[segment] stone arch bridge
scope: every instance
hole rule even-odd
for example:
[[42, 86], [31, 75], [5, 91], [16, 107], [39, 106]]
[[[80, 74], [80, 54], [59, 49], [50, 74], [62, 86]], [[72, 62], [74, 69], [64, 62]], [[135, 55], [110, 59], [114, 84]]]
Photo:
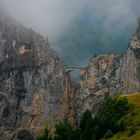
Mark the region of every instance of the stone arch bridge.
[[66, 73], [69, 73], [73, 71], [76, 71], [80, 73], [80, 79], [84, 79], [87, 73], [87, 67], [65, 67], [64, 70]]
[[86, 67], [65, 67], [64, 69], [66, 73], [69, 73], [73, 71], [77, 71], [80, 72], [84, 69], [86, 69]]

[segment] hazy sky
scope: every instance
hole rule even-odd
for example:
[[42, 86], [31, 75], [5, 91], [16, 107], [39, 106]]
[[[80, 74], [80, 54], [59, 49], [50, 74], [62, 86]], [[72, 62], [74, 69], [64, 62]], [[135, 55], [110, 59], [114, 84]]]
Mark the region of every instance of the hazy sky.
[[80, 14], [81, 9], [85, 6], [87, 2], [80, 2], [80, 0], [56, 0], [1, 0], [2, 5], [8, 10], [10, 14], [27, 26], [30, 27], [32, 27], [43, 34], [48, 34], [49, 36], [57, 32], [61, 31], [62, 27], [64, 28], [73, 20], [76, 15], [77, 17], [79, 13]]
[[91, 21], [95, 22], [97, 20], [103, 20], [102, 25], [103, 25], [105, 29], [109, 30], [110, 26], [114, 25], [116, 29], [126, 28], [125, 27], [131, 24], [135, 24], [136, 20], [140, 14], [140, 0], [0, 0], [0, 5], [1, 5], [13, 16], [24, 24], [29, 27], [31, 27], [37, 31], [38, 31], [44, 35], [48, 34], [48, 38], [54, 35], [58, 35], [72, 22], [78, 17], [82, 14], [88, 9], [89, 14], [91, 14]]
[[[140, 0], [0, 0], [0, 6], [4, 8], [8, 12], [16, 19], [27, 27], [32, 28], [36, 31], [39, 32], [46, 37], [47, 36], [51, 41], [54, 40], [62, 35], [63, 37], [63, 32], [67, 32], [67, 28], [76, 22], [74, 21], [81, 18], [89, 23], [88, 24], [94, 28], [102, 29], [104, 33], [108, 32], [111, 36], [114, 35], [114, 37], [121, 36], [119, 37], [125, 36], [125, 32], [128, 38], [135, 32], [137, 25], [138, 18], [140, 17]], [[80, 58], [75, 54], [69, 58], [75, 58], [73, 62], [77, 65], [81, 61], [82, 64], [85, 59], [87, 61], [93, 54], [93, 52], [87, 52], [85, 44], [85, 55], [81, 54]], [[64, 52], [62, 48], [56, 44], [56, 46], [52, 46], [59, 52], [60, 56], [66, 54], [66, 58], [68, 53], [73, 51], [74, 48], [68, 49], [68, 52]], [[77, 63], [74, 61], [77, 60]]]

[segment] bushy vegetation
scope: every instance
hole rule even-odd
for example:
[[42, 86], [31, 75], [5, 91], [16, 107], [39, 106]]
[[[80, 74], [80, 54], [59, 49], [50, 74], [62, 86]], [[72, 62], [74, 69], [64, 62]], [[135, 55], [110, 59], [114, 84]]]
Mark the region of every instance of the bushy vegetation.
[[128, 103], [127, 99], [123, 98], [121, 99], [109, 97], [102, 106], [99, 112], [94, 120], [96, 125], [98, 125], [100, 133], [101, 134], [97, 135], [97, 138], [101, 138], [102, 137], [107, 133], [108, 133], [108, 129], [109, 130], [114, 133], [118, 132], [121, 129], [119, 125], [118, 126], [118, 121], [124, 116], [132, 109], [132, 105]]
[[36, 139], [37, 140], [52, 140], [51, 135], [48, 133], [50, 133], [48, 129], [49, 128], [45, 128], [45, 129], [42, 135], [38, 135]]
[[60, 122], [57, 126], [56, 124], [55, 138], [53, 139], [58, 140], [75, 140], [75, 132], [71, 125], [71, 124], [66, 121], [65, 121], [61, 123]]
[[118, 121], [118, 126], [120, 126], [120, 131], [119, 131], [113, 135], [114, 136], [109, 139], [110, 140], [123, 140], [121, 139], [126, 140], [139, 140], [140, 138], [140, 93], [136, 93], [136, 94], [127, 95], [126, 98], [128, 99], [129, 103], [132, 103], [133, 105], [133, 109], [132, 109], [123, 117]]
[[[107, 97], [107, 98], [101, 107], [98, 113], [95, 118], [92, 117], [92, 113], [89, 111], [88, 110], [84, 112], [79, 125], [78, 128], [76, 128], [72, 127], [70, 123], [66, 121], [60, 123], [56, 125], [56, 129], [54, 138], [52, 139], [57, 140], [90, 140], [109, 139], [114, 138], [114, 137], [117, 133], [124, 132], [130, 124], [129, 125], [125, 122], [126, 118], [128, 120], [127, 116], [129, 116], [131, 111], [132, 112], [135, 113], [134, 110], [134, 105], [130, 104], [126, 98], [119, 98]], [[37, 140], [50, 140], [51, 138], [48, 130], [45, 130], [43, 135], [38, 138]], [[127, 136], [132, 136], [136, 134], [137, 131], [138, 130], [130, 126]], [[118, 135], [116, 139], [113, 140], [115, 140], [119, 139], [120, 136]], [[136, 122], [134, 123], [138, 124], [138, 122]], [[129, 120], [131, 123], [133, 122]]]

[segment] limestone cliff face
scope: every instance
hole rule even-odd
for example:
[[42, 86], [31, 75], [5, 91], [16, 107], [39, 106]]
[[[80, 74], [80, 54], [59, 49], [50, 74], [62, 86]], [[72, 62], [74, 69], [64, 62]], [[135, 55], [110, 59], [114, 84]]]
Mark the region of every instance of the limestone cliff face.
[[118, 56], [120, 55], [111, 54], [101, 55], [95, 58], [91, 59], [86, 70], [87, 71], [83, 73], [81, 77], [81, 86], [78, 92], [77, 97], [77, 115], [79, 120], [80, 118], [82, 113], [87, 109], [91, 110], [94, 114], [96, 114], [106, 95], [113, 95], [117, 93], [118, 92], [130, 93], [140, 91], [140, 37], [139, 39], [140, 33], [140, 23], [139, 21], [139, 26], [136, 33], [133, 36], [130, 40], [128, 49], [127, 50], [124, 54], [125, 55]]
[[118, 92], [130, 93], [140, 91], [140, 22], [136, 33], [134, 34], [129, 43], [129, 48], [124, 55], [109, 54], [97, 56], [98, 57], [90, 59], [88, 66], [84, 68], [76, 68], [77, 71], [81, 70], [80, 78], [80, 87], [77, 92], [73, 95], [70, 77], [68, 74], [74, 68], [69, 69], [63, 68], [59, 58], [55, 52], [49, 48], [48, 41], [43, 39], [41, 35], [31, 30], [24, 27], [9, 17], [1, 17], [0, 13], [0, 136], [0, 140], [19, 140], [19, 138], [28, 136], [28, 139], [33, 140], [32, 134], [42, 131], [47, 123], [53, 132], [54, 125], [60, 121], [68, 119], [72, 121], [76, 119], [79, 121], [83, 112], [88, 108], [95, 116], [98, 111], [106, 96], [115, 94]]
[[137, 31], [130, 40], [129, 44], [129, 48], [128, 49], [124, 55], [122, 60], [121, 71], [120, 73], [122, 82], [123, 84], [123, 90], [125, 93], [129, 93], [133, 92], [140, 91], [140, 37], [139, 39], [140, 33], [140, 22], [139, 20], [139, 25]]
[[123, 58], [122, 63], [122, 67], [120, 75], [121, 75], [122, 85], [123, 92], [128, 93], [130, 93], [140, 91], [140, 56], [139, 58], [140, 52], [140, 48], [129, 48]]
[[116, 92], [118, 90], [120, 90], [120, 79], [119, 75], [120, 71], [120, 56], [112, 54], [108, 54], [106, 55], [102, 55], [92, 59], [90, 61], [85, 74], [81, 80], [81, 86], [78, 92], [77, 97], [77, 111], [78, 119], [82, 118], [81, 117], [81, 113], [82, 113], [88, 109], [89, 110], [94, 114], [96, 114], [97, 113], [100, 106], [104, 100], [104, 99], [108, 94]]
[[11, 19], [7, 18], [0, 18], [0, 132], [1, 140], [18, 139], [19, 135], [26, 135], [28, 129], [29, 130], [34, 133], [41, 131], [47, 122], [51, 129], [57, 123], [65, 119], [72, 119], [71, 106], [72, 106], [71, 101], [72, 95], [71, 86], [69, 80], [70, 80], [69, 76], [64, 73], [63, 67], [56, 53], [49, 48], [48, 43], [41, 35], [31, 30], [24, 27], [15, 21]]

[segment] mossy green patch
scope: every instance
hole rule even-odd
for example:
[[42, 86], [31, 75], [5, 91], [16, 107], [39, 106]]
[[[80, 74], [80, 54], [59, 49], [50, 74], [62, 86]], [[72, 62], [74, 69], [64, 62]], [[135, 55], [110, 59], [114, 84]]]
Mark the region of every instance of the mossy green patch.
[[124, 98], [128, 99], [128, 102], [134, 105], [133, 106], [133, 107], [127, 115], [126, 115], [117, 122], [120, 127], [120, 131], [112, 136], [112, 137], [107, 140], [140, 140], [140, 93], [135, 93], [133, 94], [125, 95], [121, 95], [121, 98], [126, 97]]

